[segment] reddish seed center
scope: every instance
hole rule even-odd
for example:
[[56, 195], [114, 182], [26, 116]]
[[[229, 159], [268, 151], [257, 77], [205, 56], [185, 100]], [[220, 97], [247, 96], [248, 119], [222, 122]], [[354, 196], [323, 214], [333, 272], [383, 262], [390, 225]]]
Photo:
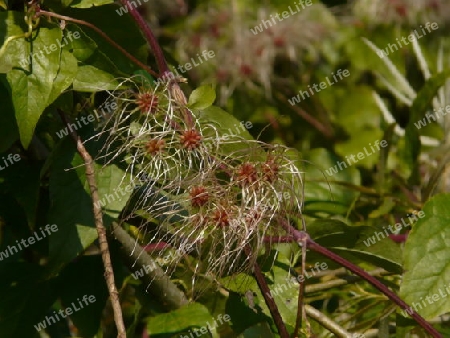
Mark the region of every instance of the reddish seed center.
[[182, 136], [181, 134], [180, 140], [184, 148], [191, 150], [197, 148], [200, 144], [202, 138], [200, 134], [194, 129], [189, 130], [183, 131]]
[[243, 185], [250, 185], [255, 182], [256, 182], [257, 178], [257, 173], [256, 169], [254, 165], [250, 163], [245, 163], [240, 166], [240, 167], [237, 172], [237, 178], [239, 182]]
[[279, 171], [279, 166], [271, 159], [270, 159], [265, 162], [262, 167], [263, 177], [265, 180], [272, 183], [273, 182], [277, 179]]
[[146, 145], [146, 149], [149, 154], [154, 155], [158, 153], [162, 152], [165, 147], [165, 141], [162, 139], [151, 139]]
[[212, 219], [215, 224], [219, 226], [224, 227], [229, 225], [229, 219], [227, 211], [222, 207], [218, 207], [214, 212]]
[[406, 17], [407, 15], [407, 10], [405, 6], [396, 6], [395, 9], [398, 15], [402, 17]]
[[242, 66], [241, 64], [240, 71], [242, 75], [247, 75], [247, 76], [252, 74], [252, 70], [251, 66], [247, 64], [243, 64]]
[[285, 44], [285, 40], [281, 37], [275, 37], [273, 41], [274, 41], [274, 45], [278, 47], [283, 47]]
[[191, 188], [189, 194], [191, 199], [191, 203], [193, 207], [198, 207], [202, 206], [208, 202], [209, 196], [209, 195], [205, 188], [201, 186]]
[[141, 94], [137, 94], [137, 98], [136, 102], [138, 105], [141, 112], [146, 114], [151, 113], [155, 113], [158, 107], [159, 100], [158, 97], [150, 93], [139, 93]]
[[218, 72], [217, 70], [216, 77], [219, 82], [223, 82], [227, 81], [229, 77], [229, 73], [227, 71], [223, 70], [219, 70]]

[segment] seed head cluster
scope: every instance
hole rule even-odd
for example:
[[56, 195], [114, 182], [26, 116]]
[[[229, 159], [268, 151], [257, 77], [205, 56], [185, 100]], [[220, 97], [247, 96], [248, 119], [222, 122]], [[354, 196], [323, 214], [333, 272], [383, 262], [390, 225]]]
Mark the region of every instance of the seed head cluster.
[[[253, 91], [263, 87], [263, 95], [270, 96], [272, 83], [281, 79], [275, 70], [278, 66], [279, 60], [283, 60], [285, 64], [289, 64], [289, 60], [293, 62], [299, 62], [303, 55], [319, 58], [319, 54], [311, 55], [312, 47], [323, 45], [323, 40], [333, 34], [336, 22], [331, 17], [326, 7], [318, 4], [306, 7], [299, 12], [282, 21], [261, 26], [263, 21], [271, 20], [271, 16], [281, 9], [259, 2], [257, 12], [250, 12], [244, 7], [217, 4], [206, 7], [198, 6], [186, 20], [186, 28], [178, 39], [177, 46], [178, 57], [185, 62], [195, 59], [199, 51], [206, 50], [214, 50], [216, 57], [207, 60], [207, 65], [201, 65], [195, 69], [195, 73], [208, 80], [218, 83], [220, 99], [223, 104], [236, 88], [248, 88]], [[260, 32], [255, 31], [256, 26], [261, 28]], [[326, 18], [318, 22], [317, 17]]]
[[407, 26], [417, 28], [418, 25], [428, 22], [436, 22], [439, 24], [445, 24], [448, 20], [450, 16], [450, 3], [445, 0], [424, 0], [420, 1], [414, 0], [353, 0], [350, 3], [354, 17], [361, 22], [373, 25], [378, 25], [395, 24], [403, 26]]
[[[136, 218], [158, 220], [157, 230], [142, 235], [151, 243], [164, 242], [176, 249], [182, 243], [188, 243], [196, 248], [197, 255], [208, 272], [216, 276], [221, 276], [250, 269], [259, 254], [264, 250], [267, 237], [283, 233], [277, 221], [280, 217], [287, 219], [300, 216], [302, 205], [302, 174], [296, 165], [296, 159], [292, 157], [292, 151], [282, 146], [268, 145], [259, 141], [246, 139], [238, 136], [222, 138], [219, 124], [200, 120], [190, 111], [190, 118], [186, 118], [187, 107], [182, 107], [174, 102], [166, 88], [146, 86], [134, 79], [128, 79], [121, 84], [121, 89], [125, 84], [131, 88], [127, 91], [119, 90], [112, 93], [119, 107], [98, 136], [106, 139], [101, 155], [107, 162], [120, 161], [126, 166], [126, 179], [148, 178], [140, 189], [135, 192], [124, 219]], [[244, 247], [251, 247], [253, 255], [245, 254]]]

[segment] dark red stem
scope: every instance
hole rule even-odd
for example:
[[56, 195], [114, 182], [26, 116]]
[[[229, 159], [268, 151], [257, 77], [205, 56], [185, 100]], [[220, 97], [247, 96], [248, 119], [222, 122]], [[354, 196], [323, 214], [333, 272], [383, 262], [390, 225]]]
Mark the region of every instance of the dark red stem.
[[263, 238], [263, 242], [266, 243], [290, 243], [293, 241], [293, 237], [291, 236], [266, 236]]
[[160, 74], [160, 77], [163, 77], [165, 74], [170, 72], [166, 61], [163, 54], [162, 50], [159, 45], [149, 26], [138, 12], [136, 8], [130, 4], [129, 0], [121, 0], [121, 3], [128, 8], [129, 12], [145, 36], [155, 56], [156, 62], [157, 62]]
[[[280, 313], [276, 304], [272, 296], [269, 288], [262, 272], [257, 262], [254, 263], [253, 270], [253, 274], [264, 298], [265, 302], [268, 307], [272, 317], [279, 332], [281, 338], [289, 338], [289, 334], [284, 323]], [[252, 255], [252, 251], [248, 246], [244, 248], [247, 255]]]

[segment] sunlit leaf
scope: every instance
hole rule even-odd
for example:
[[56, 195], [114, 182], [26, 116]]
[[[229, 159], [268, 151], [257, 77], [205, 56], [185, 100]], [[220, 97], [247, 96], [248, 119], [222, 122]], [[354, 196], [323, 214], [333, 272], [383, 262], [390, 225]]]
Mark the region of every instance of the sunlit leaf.
[[419, 219], [409, 234], [405, 247], [404, 255], [406, 272], [404, 275], [400, 290], [401, 297], [427, 320], [433, 318], [450, 311], [450, 304], [447, 298], [449, 292], [450, 268], [448, 263], [450, 259], [450, 229], [448, 225], [450, 221], [450, 194], [441, 194], [435, 196], [428, 201], [422, 210], [425, 216]]

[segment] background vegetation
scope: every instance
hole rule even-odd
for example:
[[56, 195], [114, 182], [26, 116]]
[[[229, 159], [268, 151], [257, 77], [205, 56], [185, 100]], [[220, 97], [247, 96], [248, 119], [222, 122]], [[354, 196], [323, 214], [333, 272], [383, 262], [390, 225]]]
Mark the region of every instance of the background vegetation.
[[[255, 35], [250, 31], [272, 15], [285, 11], [294, 2], [238, 0], [172, 1], [148, 0], [139, 9], [154, 31], [172, 70], [207, 50], [216, 55], [181, 75], [180, 85], [200, 126], [213, 125], [210, 142], [225, 134], [235, 134], [240, 122], [251, 122], [251, 128], [235, 137], [229, 148], [220, 148], [218, 155], [245, 162], [238, 143], [255, 139], [270, 145], [280, 144], [293, 149], [284, 155], [302, 174], [302, 185], [278, 186], [279, 192], [295, 194], [301, 202], [302, 218], [312, 240], [368, 271], [411, 305], [439, 293], [440, 298], [416, 310], [444, 336], [450, 334], [447, 284], [450, 279], [449, 176], [449, 115], [444, 114], [450, 106], [450, 41], [448, 37], [450, 6], [445, 0], [392, 0], [318, 1]], [[166, 93], [156, 102], [139, 96], [155, 88], [155, 74], [150, 75], [87, 25], [39, 13], [35, 2], [0, 1], [0, 256], [0, 283], [0, 337], [108, 337], [117, 335], [100, 252], [90, 190], [81, 156], [67, 130], [67, 123], [79, 123], [76, 131], [93, 157], [104, 222], [108, 230], [112, 264], [128, 337], [185, 337], [226, 313], [232, 318], [202, 336], [206, 337], [279, 337], [279, 332], [250, 268], [235, 269], [225, 249], [212, 245], [211, 252], [221, 259], [210, 267], [202, 256], [171, 247], [160, 247], [162, 227], [183, 221], [183, 211], [174, 209], [180, 220], [143, 205], [140, 197], [130, 198], [157, 179], [141, 168], [134, 173], [123, 154], [134, 152], [141, 134], [120, 121], [133, 109], [172, 109]], [[290, 279], [324, 262], [328, 268], [307, 279], [302, 303], [308, 316], [299, 336], [330, 337], [363, 334], [367, 337], [427, 337], [427, 333], [380, 291], [325, 256], [309, 250], [305, 258], [297, 243], [273, 243], [258, 248], [258, 262], [270, 290], [279, 290]], [[109, 0], [45, 0], [39, 5], [43, 10], [92, 23], [143, 64], [156, 71], [159, 65], [143, 35], [129, 14], [120, 12], [120, 5]], [[295, 285], [273, 295], [288, 332], [292, 333], [297, 322], [299, 287]], [[96, 302], [38, 333], [34, 325], [85, 295], [95, 295]], [[301, 91], [330, 77], [339, 70], [348, 70], [350, 75], [294, 105], [288, 102]], [[329, 169], [377, 141], [386, 140], [388, 146], [331, 175]], [[58, 230], [15, 254], [9, 249], [49, 224], [57, 224]], [[157, 284], [153, 273], [136, 279], [136, 272], [155, 262], [167, 278], [165, 287]], [[415, 29], [423, 36], [380, 58], [380, 50], [409, 36]], [[367, 246], [367, 239], [403, 220], [408, 224]], [[54, 44], [58, 47], [28, 61], [30, 56]], [[425, 217], [411, 223], [407, 217], [422, 210]], [[438, 29], [423, 33], [426, 22], [437, 23]], [[340, 334], [324, 323], [326, 318], [345, 332]], [[162, 197], [183, 204], [167, 186], [170, 193]], [[293, 217], [290, 224], [302, 230], [302, 220]], [[135, 242], [147, 250], [138, 260]], [[131, 190], [125, 190], [131, 176], [138, 174]], [[110, 111], [103, 104], [109, 100], [119, 105]], [[111, 234], [116, 221], [125, 232]], [[416, 127], [429, 114], [438, 117]], [[183, 161], [181, 173], [190, 172], [190, 166]], [[68, 31], [79, 32], [79, 38], [69, 39]], [[95, 115], [95, 122], [83, 123], [82, 119]], [[120, 123], [109, 127], [107, 120]], [[7, 158], [18, 153], [19, 160]]]

